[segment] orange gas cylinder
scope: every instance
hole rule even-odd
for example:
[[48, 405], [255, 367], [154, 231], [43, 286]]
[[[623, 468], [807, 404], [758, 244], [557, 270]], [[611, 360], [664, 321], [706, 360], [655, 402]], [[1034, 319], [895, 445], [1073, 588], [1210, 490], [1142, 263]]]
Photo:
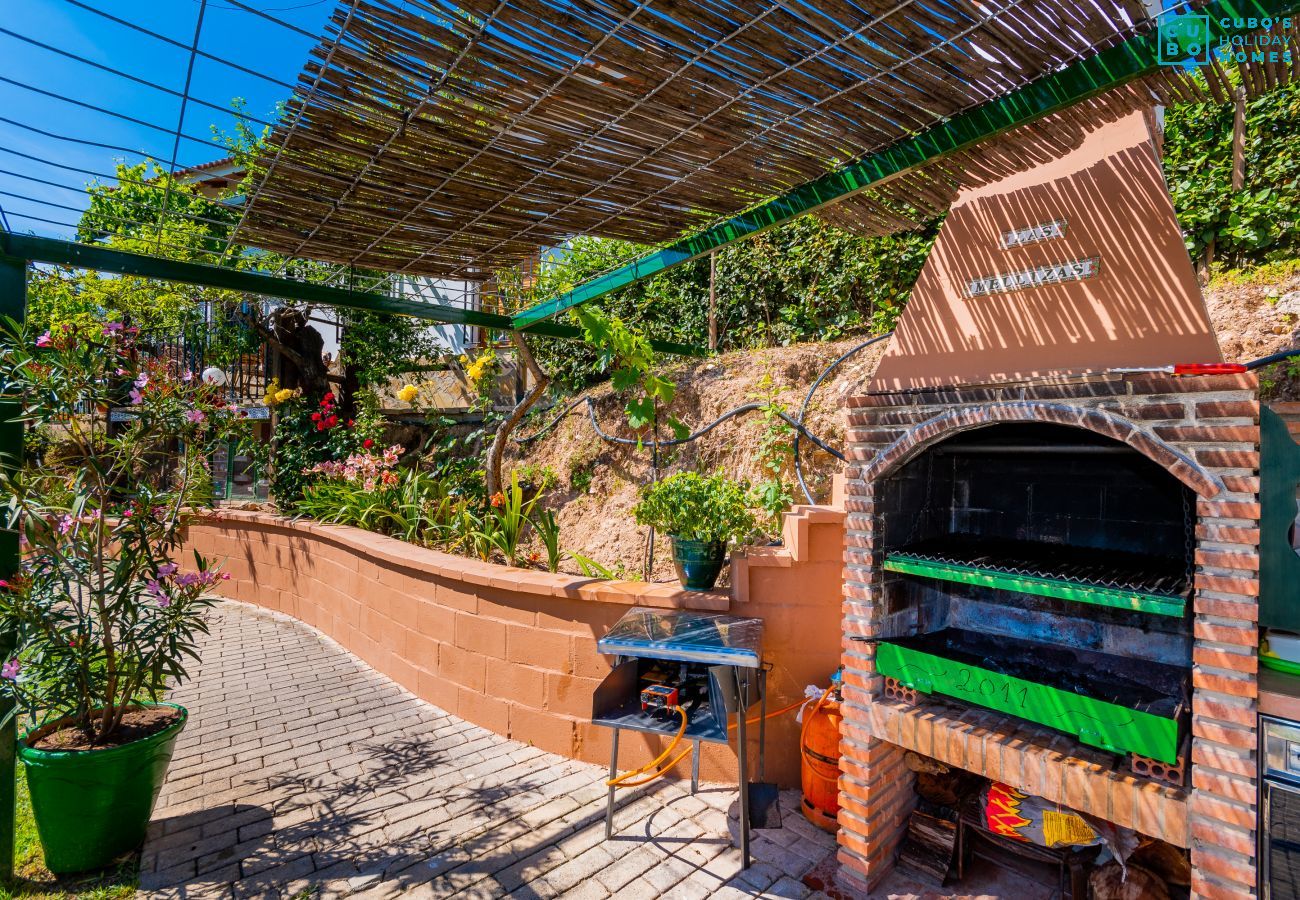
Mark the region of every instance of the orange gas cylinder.
[[805, 714], [801, 734], [803, 813], [815, 826], [831, 832], [837, 831], [838, 797], [840, 723], [842, 719], [839, 703], [828, 690]]

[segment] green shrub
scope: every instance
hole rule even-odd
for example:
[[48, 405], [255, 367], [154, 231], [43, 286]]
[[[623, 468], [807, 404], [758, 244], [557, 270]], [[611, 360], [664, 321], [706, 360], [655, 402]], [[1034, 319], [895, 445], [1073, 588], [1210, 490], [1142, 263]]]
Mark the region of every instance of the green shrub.
[[725, 543], [746, 538], [755, 532], [757, 523], [748, 506], [748, 485], [728, 478], [720, 472], [705, 477], [691, 471], [676, 474], [640, 490], [640, 500], [632, 510], [638, 524], [651, 526], [663, 533], [682, 539]]

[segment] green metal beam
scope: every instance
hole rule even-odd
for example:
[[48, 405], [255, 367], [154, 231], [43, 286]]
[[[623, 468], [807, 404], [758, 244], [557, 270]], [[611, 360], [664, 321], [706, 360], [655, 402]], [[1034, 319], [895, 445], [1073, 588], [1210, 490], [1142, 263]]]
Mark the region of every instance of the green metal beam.
[[974, 566], [924, 561], [897, 554], [889, 554], [882, 565], [885, 570], [933, 579], [1105, 606], [1139, 612], [1181, 617], [1186, 609], [1186, 598], [1181, 597], [1120, 590], [1065, 581], [1046, 577], [1020, 576]]
[[[757, 234], [941, 158], [963, 150], [1160, 69], [1159, 36], [1154, 32], [1133, 38], [1041, 78], [1001, 98], [954, 117], [922, 133], [805, 184], [784, 195], [700, 233], [685, 238], [518, 313], [513, 318], [515, 328], [533, 330], [546, 319], [571, 308], [700, 257], [720, 247]], [[1280, 18], [1300, 11], [1300, 0], [1216, 0], [1197, 12], [1209, 16], [1213, 47], [1224, 32], [1220, 18]]]
[[[475, 326], [508, 332], [514, 328], [511, 318], [506, 316], [314, 284], [243, 270], [192, 263], [124, 252], [108, 248], [34, 236], [0, 233], [0, 252], [12, 258], [164, 280], [308, 303], [402, 315], [438, 323]], [[545, 323], [529, 331], [537, 335], [569, 339], [582, 339], [582, 333], [578, 328], [558, 323]], [[659, 352], [692, 356], [706, 356], [705, 348], [651, 339], [651, 346]]]
[[1178, 762], [1178, 720], [1138, 710], [960, 662], [883, 640], [876, 648], [876, 672], [926, 694], [940, 693], [1076, 735], [1083, 743], [1116, 753], [1131, 752], [1172, 764]]

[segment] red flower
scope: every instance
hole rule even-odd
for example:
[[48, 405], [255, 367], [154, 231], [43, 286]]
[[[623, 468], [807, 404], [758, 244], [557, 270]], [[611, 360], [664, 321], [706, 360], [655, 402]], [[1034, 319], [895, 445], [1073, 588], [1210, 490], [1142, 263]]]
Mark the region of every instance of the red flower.
[[355, 420], [349, 419], [346, 423], [347, 428], [353, 428], [355, 425]]
[[374, 445], [373, 439], [366, 438], [363, 442], [363, 449], [371, 449]]
[[332, 392], [327, 392], [322, 399], [322, 404], [332, 404], [335, 398]]
[[313, 412], [310, 417], [313, 422], [319, 422], [322, 418], [321, 413], [317, 412]]
[[316, 427], [317, 432], [324, 431], [327, 425], [323, 422], [317, 422]]
[[503, 506], [505, 501], [504, 495], [501, 491], [491, 496], [490, 503], [493, 508], [497, 508]]
[[335, 427], [339, 424], [339, 420], [337, 415], [331, 414], [326, 420], [327, 427], [331, 428]]

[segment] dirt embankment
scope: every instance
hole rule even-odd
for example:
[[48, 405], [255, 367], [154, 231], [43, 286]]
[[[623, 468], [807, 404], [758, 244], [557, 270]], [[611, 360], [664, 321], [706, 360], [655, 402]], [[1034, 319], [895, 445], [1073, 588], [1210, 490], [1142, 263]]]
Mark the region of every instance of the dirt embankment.
[[[650, 450], [607, 443], [597, 436], [583, 407], [577, 407], [549, 434], [532, 444], [512, 448], [508, 464], [549, 467], [559, 481], [547, 499], [561, 525], [561, 545], [631, 577], [642, 573], [647, 530], [636, 525], [631, 512], [638, 488], [651, 478]], [[731, 353], [708, 360], [671, 363], [665, 371], [679, 386], [671, 413], [696, 429], [742, 403], [772, 399], [796, 416], [811, 384], [829, 363], [865, 339], [858, 339]], [[1300, 268], [1297, 264], [1285, 275], [1252, 279], [1221, 280], [1206, 291], [1207, 304], [1226, 360], [1248, 361], [1300, 344]], [[752, 413], [726, 422], [698, 440], [660, 455], [661, 473], [687, 469], [718, 470], [752, 482], [764, 479], [756, 452], [767, 426], [761, 414]], [[847, 396], [864, 390], [886, 345], [883, 341], [852, 357], [818, 388], [806, 418], [807, 427], [833, 447], [842, 447], [844, 438], [843, 402]], [[831, 476], [841, 465], [832, 456], [806, 444], [803, 455], [809, 486], [818, 502], [829, 498]], [[601, 428], [612, 435], [630, 435], [620, 400], [604, 385], [592, 391]], [[1300, 377], [1288, 375], [1284, 364], [1262, 372], [1267, 397], [1300, 400]], [[656, 540], [652, 581], [674, 577], [666, 538]], [[805, 501], [797, 485], [792, 485], [797, 504]], [[537, 426], [525, 425], [520, 434], [531, 434]], [[564, 569], [578, 571], [571, 561]]]

